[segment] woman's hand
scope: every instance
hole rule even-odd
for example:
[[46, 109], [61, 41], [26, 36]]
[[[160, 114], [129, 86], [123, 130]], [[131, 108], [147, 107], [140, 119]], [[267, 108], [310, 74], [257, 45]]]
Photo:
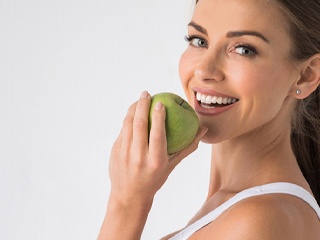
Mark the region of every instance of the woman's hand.
[[[125, 236], [131, 237], [127, 239], [135, 239], [132, 236], [140, 236], [153, 201], [154, 196], [165, 182], [171, 172], [180, 161], [196, 149], [201, 138], [205, 134], [206, 129], [200, 128], [195, 140], [185, 149], [180, 152], [170, 156], [167, 155], [167, 147], [165, 125], [165, 108], [160, 102], [156, 104], [152, 117], [152, 126], [148, 141], [148, 120], [151, 97], [147, 92], [143, 92], [139, 100], [130, 107], [124, 121], [120, 134], [113, 145], [109, 164], [109, 173], [111, 181], [111, 191], [108, 205], [108, 209], [117, 209], [117, 214], [123, 214], [123, 222], [117, 227], [122, 227], [122, 231], [114, 229], [119, 234], [125, 230], [129, 230], [128, 225], [125, 226], [124, 218], [138, 218], [135, 222], [136, 226], [131, 229], [137, 231], [122, 236], [120, 239], [126, 239]], [[115, 237], [121, 235], [113, 235], [115, 240]]]

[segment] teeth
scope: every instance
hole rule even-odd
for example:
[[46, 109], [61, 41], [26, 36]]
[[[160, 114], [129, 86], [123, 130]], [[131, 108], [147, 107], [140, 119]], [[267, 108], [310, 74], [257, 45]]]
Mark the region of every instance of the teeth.
[[202, 103], [209, 104], [213, 103], [214, 104], [220, 104], [218, 105], [225, 104], [230, 104], [234, 103], [238, 101], [238, 99], [234, 98], [221, 97], [205, 95], [198, 92], [196, 94], [196, 99]]
[[205, 100], [206, 105], [207, 104], [211, 104], [212, 98], [211, 96], [207, 96]]
[[214, 96], [212, 99], [212, 103], [215, 104], [217, 103], [218, 97]]
[[197, 101], [201, 101], [201, 94], [197, 93], [196, 96]]
[[227, 104], [228, 102], [228, 98], [223, 98], [222, 102], [223, 104]]
[[204, 95], [202, 95], [200, 99], [202, 99], [200, 101], [204, 103], [206, 102], [206, 96]]

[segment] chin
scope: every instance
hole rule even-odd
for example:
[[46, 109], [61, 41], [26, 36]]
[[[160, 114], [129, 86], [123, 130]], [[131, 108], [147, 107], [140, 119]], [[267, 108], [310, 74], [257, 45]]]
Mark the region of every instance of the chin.
[[221, 138], [217, 137], [217, 134], [215, 134], [211, 132], [210, 131], [209, 129], [208, 132], [201, 138], [201, 142], [207, 144], [217, 144], [223, 141]]

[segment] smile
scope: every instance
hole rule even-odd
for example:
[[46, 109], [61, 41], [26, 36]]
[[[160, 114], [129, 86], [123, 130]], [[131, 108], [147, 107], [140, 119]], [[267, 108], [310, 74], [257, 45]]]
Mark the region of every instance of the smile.
[[234, 98], [217, 96], [213, 96], [207, 95], [197, 92], [196, 93], [196, 98], [203, 108], [212, 108], [223, 107], [228, 106], [235, 103], [239, 101], [238, 99]]

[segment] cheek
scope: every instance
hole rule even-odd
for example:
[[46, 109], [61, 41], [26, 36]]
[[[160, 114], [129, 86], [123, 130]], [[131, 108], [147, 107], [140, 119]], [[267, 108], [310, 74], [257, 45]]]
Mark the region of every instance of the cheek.
[[188, 88], [188, 85], [190, 81], [193, 77], [194, 75], [194, 71], [196, 64], [192, 59], [190, 53], [186, 50], [182, 55], [179, 62], [179, 75], [182, 86], [186, 96], [190, 102], [191, 96], [188, 96], [192, 93], [191, 89]]
[[183, 86], [184, 84], [190, 76], [191, 69], [189, 68], [191, 67], [189, 62], [190, 62], [187, 51], [186, 51], [181, 55], [179, 63], [179, 73], [180, 79], [182, 83]]
[[231, 74], [230, 78], [233, 79], [238, 92], [244, 97], [252, 97], [256, 96], [262, 98], [271, 97], [273, 92], [277, 92], [283, 90], [283, 81], [285, 81], [277, 69], [271, 66], [266, 65], [260, 66], [255, 66], [253, 69], [252, 65], [247, 65], [249, 66], [244, 65], [234, 64], [232, 69], [229, 69], [229, 73]]
[[260, 119], [262, 120], [271, 118], [275, 116], [283, 106], [285, 99], [288, 93], [288, 75], [279, 70], [277, 66], [272, 66], [264, 64], [263, 66], [256, 66], [253, 70], [252, 66], [251, 68], [242, 66], [242, 69], [238, 69], [234, 71], [234, 73], [237, 89], [243, 101], [243, 111], [242, 113], [244, 117], [254, 115], [257, 120]]

